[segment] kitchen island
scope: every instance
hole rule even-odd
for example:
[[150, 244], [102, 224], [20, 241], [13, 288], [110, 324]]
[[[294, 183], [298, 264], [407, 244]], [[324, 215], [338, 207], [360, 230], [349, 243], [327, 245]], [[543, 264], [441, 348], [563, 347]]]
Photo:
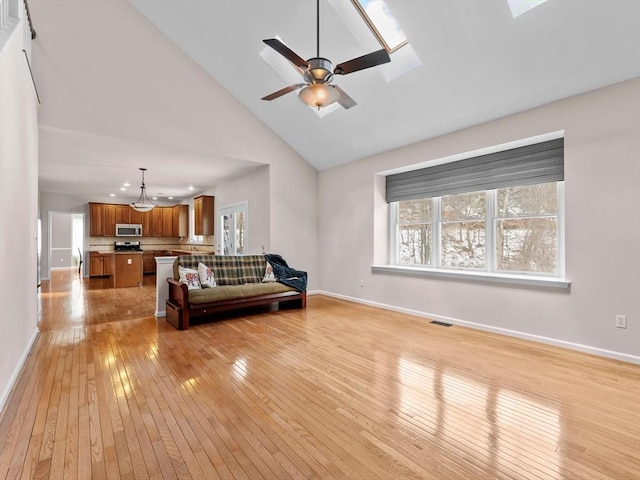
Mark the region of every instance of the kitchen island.
[[113, 283], [115, 288], [142, 286], [143, 282], [143, 260], [141, 251], [123, 251], [114, 253]]

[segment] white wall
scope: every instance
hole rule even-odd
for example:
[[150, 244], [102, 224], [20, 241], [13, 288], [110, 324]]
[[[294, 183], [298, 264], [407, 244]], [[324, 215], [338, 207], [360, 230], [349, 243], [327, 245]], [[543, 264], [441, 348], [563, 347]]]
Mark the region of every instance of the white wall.
[[269, 253], [279, 253], [294, 268], [307, 271], [309, 275], [309, 291], [319, 287], [319, 279], [316, 273], [317, 257], [317, 171], [307, 163], [282, 151], [274, 144], [274, 150], [264, 150], [264, 160], [271, 164], [252, 171], [244, 176], [233, 179], [210, 190], [209, 193], [215, 195], [215, 209], [247, 200], [249, 205], [249, 253], [255, 254], [262, 253], [262, 247]]
[[318, 229], [317, 210], [318, 188], [318, 172], [309, 164], [289, 155], [271, 163], [270, 170], [270, 250], [283, 256], [291, 267], [308, 272], [308, 290], [314, 290], [319, 287], [318, 264]]
[[242, 176], [215, 187], [212, 192], [215, 197], [215, 208], [216, 214], [215, 223], [217, 232], [219, 219], [217, 215], [218, 209], [246, 201], [248, 202], [248, 237], [246, 254], [262, 254], [262, 246], [268, 253], [270, 246], [270, 189], [269, 166], [265, 165]]
[[5, 273], [0, 284], [0, 410], [3, 405], [37, 331], [37, 173], [38, 164], [37, 101], [22, 50], [23, 46], [22, 26], [21, 21], [0, 50], [0, 264]]
[[[41, 191], [39, 194], [39, 205], [40, 215], [42, 222], [42, 244], [41, 271], [42, 279], [49, 279], [49, 237], [48, 233], [49, 223], [49, 212], [56, 212], [79, 213], [85, 215], [85, 235], [83, 242], [86, 250], [82, 253], [85, 259], [87, 256], [87, 249], [89, 237], [88, 235], [89, 229], [88, 200], [69, 195]], [[89, 261], [83, 261], [83, 275], [87, 274], [89, 267]]]
[[70, 214], [62, 213], [51, 214], [51, 223], [50, 230], [52, 254], [52, 268], [71, 267], [73, 259], [72, 256], [72, 220]]
[[[339, 295], [449, 319], [455, 322], [473, 322], [476, 327], [540, 340], [631, 361], [640, 360], [640, 81], [633, 80], [559, 101], [528, 111], [427, 141], [384, 153], [350, 164], [319, 172], [319, 236], [321, 289]], [[487, 283], [371, 273], [375, 248], [376, 262], [386, 251], [386, 212], [374, 211], [374, 198], [380, 198], [374, 174], [390, 169], [493, 146], [558, 130], [565, 130], [566, 274], [572, 285], [569, 290], [534, 287], [503, 286]], [[615, 329], [615, 314], [628, 315], [628, 329]]]

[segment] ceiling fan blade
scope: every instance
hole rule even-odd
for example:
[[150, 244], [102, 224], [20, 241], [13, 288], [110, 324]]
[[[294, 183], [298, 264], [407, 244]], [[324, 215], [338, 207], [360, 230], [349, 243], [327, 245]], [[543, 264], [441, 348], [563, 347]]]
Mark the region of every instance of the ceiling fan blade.
[[295, 65], [301, 68], [307, 68], [307, 61], [303, 59], [285, 45], [278, 39], [266, 39], [262, 41], [275, 50]]
[[390, 62], [390, 57], [385, 49], [381, 49], [337, 65], [334, 70], [334, 74], [344, 75]]
[[266, 100], [269, 101], [277, 98], [302, 87], [306, 86], [306, 84], [295, 84], [286, 87], [273, 93], [262, 98], [262, 100]]
[[339, 97], [337, 101], [344, 109], [348, 109], [352, 107], [357, 105], [357, 102], [353, 99], [343, 90], [339, 87], [335, 85], [330, 85], [339, 93]]

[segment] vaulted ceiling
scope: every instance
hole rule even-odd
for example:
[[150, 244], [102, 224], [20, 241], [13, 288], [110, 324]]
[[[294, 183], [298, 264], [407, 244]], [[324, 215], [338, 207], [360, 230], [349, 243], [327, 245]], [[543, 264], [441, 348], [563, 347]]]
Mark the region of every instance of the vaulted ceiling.
[[[119, 0], [115, 1], [29, 0], [37, 35], [33, 45], [33, 70], [42, 103], [40, 107], [40, 190], [101, 197], [113, 191], [121, 198], [138, 196], [139, 166], [150, 169], [146, 178], [151, 193], [183, 197], [192, 196], [188, 186], [201, 190], [269, 162], [271, 153], [251, 148], [252, 141], [277, 135], [316, 169], [321, 170], [541, 105], [562, 98], [640, 76], [640, 2], [620, 0], [551, 0], [514, 19], [505, 0], [476, 2], [465, 0], [386, 0], [423, 65], [389, 82], [378, 68], [361, 71], [335, 81], [359, 103], [354, 109], [338, 109], [322, 117], [299, 101], [295, 92], [268, 103], [259, 99], [287, 84], [262, 57], [263, 39], [279, 36], [303, 58], [315, 57], [315, 2], [311, 0]], [[374, 37], [356, 33], [341, 13], [347, 0], [321, 0], [321, 55], [338, 63], [381, 48]], [[133, 185], [128, 193], [117, 190], [125, 180]]]

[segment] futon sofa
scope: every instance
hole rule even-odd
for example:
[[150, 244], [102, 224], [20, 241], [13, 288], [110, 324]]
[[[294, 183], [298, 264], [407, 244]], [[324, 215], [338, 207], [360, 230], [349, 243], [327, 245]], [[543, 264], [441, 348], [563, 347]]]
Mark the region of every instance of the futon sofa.
[[306, 272], [291, 269], [279, 255], [242, 255], [224, 256], [208, 254], [179, 255], [175, 260], [173, 267], [173, 278], [167, 278], [169, 293], [166, 303], [167, 321], [180, 330], [188, 329], [191, 319], [208, 315], [217, 312], [247, 306], [286, 302], [287, 305], [299, 308], [306, 308]]

